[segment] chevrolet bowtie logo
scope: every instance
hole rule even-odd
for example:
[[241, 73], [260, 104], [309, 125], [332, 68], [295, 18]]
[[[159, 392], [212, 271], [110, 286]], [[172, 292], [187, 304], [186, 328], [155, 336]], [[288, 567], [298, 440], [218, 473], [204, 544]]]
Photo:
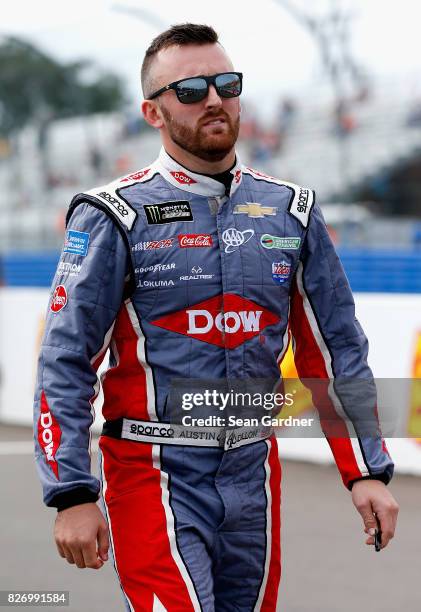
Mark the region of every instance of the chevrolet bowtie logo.
[[259, 203], [247, 203], [245, 204], [236, 205], [234, 209], [234, 214], [246, 214], [250, 217], [257, 218], [261, 218], [267, 215], [277, 215], [277, 207], [263, 206]]

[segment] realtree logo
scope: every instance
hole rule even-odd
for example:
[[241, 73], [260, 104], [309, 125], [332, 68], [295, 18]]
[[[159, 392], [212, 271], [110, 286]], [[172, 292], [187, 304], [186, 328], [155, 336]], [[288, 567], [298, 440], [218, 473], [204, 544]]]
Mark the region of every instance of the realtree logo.
[[257, 336], [268, 326], [278, 323], [280, 318], [275, 314], [252, 301], [235, 294], [223, 294], [182, 310], [178, 311], [152, 322], [153, 325], [218, 346], [232, 349]]

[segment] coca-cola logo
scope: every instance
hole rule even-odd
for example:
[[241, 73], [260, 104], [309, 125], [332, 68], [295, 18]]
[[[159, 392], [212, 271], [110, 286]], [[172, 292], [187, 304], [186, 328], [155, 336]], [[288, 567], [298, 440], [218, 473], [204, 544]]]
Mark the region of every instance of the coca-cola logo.
[[38, 441], [43, 452], [57, 479], [58, 479], [58, 467], [55, 456], [60, 444], [61, 438], [61, 429], [49, 408], [44, 391], [43, 391], [41, 396], [40, 407], [40, 414], [38, 422]]
[[58, 285], [55, 290], [52, 299], [50, 308], [52, 312], [57, 313], [65, 307], [68, 301], [67, 292], [63, 285]]
[[179, 246], [182, 248], [195, 248], [212, 247], [213, 243], [212, 236], [209, 234], [183, 234], [178, 236]]
[[236, 348], [245, 342], [262, 333], [264, 329], [270, 325], [278, 324], [280, 317], [252, 301], [235, 294], [223, 294], [182, 310], [170, 314], [151, 323], [154, 325], [190, 337], [203, 342], [230, 349]]
[[120, 182], [126, 182], [140, 180], [150, 171], [150, 168], [148, 168], [139, 171], [122, 178]]
[[181, 171], [171, 171], [170, 174], [174, 177], [176, 181], [182, 184], [185, 184], [190, 185], [196, 183], [197, 181], [190, 177], [188, 175]]

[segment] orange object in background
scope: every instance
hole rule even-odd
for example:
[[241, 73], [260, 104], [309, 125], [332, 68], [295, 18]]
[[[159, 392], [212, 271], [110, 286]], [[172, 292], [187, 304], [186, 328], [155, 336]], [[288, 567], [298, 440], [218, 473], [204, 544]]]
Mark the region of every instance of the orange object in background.
[[282, 418], [286, 418], [289, 416], [296, 417], [309, 410], [314, 411], [311, 393], [300, 381], [295, 365], [294, 358], [294, 354], [292, 348], [292, 343], [290, 342], [286, 353], [283, 359], [280, 367], [284, 385], [284, 395], [289, 393], [294, 395], [294, 401], [293, 405], [289, 407], [285, 406], [282, 409]]
[[417, 334], [415, 345], [415, 351], [412, 372], [412, 379], [410, 395], [410, 401], [408, 425], [408, 433], [410, 436], [415, 438], [417, 443], [421, 445], [421, 330]]

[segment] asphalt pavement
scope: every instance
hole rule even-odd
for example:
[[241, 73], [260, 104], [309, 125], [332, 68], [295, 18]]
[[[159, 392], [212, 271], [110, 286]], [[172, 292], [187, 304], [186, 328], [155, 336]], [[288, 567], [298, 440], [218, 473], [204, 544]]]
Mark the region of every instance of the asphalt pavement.
[[[378, 553], [366, 545], [361, 520], [353, 506], [349, 492], [343, 487], [335, 467], [285, 461], [283, 465], [282, 515], [283, 528], [282, 535], [283, 563], [281, 612], [419, 612], [421, 608], [420, 572], [421, 566], [421, 478], [398, 475], [389, 486], [401, 506], [396, 536], [388, 548]], [[55, 511], [44, 507], [32, 453], [31, 430], [0, 425], [0, 473], [1, 495], [0, 560], [0, 590], [70, 590], [70, 606], [64, 609], [71, 611], [111, 612], [124, 610], [119, 587], [110, 561], [100, 571], [76, 569], [58, 556], [52, 536]], [[41, 610], [45, 608], [35, 607], [30, 609]]]

